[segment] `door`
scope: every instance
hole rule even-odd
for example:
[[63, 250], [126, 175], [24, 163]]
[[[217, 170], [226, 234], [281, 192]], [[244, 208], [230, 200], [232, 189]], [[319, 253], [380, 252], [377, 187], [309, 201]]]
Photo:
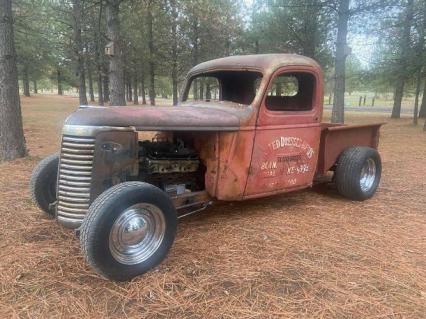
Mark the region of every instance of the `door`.
[[288, 67], [277, 70], [273, 75], [263, 98], [258, 117], [251, 163], [244, 197], [258, 197], [307, 187], [311, 185], [314, 177], [317, 162], [320, 138], [320, 121], [322, 109], [322, 84], [319, 71], [309, 67]]

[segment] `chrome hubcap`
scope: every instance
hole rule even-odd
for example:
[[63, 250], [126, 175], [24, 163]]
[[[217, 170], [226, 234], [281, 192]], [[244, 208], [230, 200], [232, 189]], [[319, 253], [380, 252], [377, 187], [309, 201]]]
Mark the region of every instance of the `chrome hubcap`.
[[364, 192], [368, 192], [373, 186], [376, 176], [376, 166], [375, 162], [372, 158], [368, 158], [363, 167], [361, 171], [360, 182], [360, 186], [362, 191]]
[[117, 219], [112, 226], [109, 237], [109, 248], [114, 259], [123, 264], [132, 265], [140, 263], [146, 260], [153, 255], [160, 245], [164, 237], [165, 231], [165, 220], [161, 210], [157, 206], [146, 203], [141, 203], [132, 206], [125, 210]]

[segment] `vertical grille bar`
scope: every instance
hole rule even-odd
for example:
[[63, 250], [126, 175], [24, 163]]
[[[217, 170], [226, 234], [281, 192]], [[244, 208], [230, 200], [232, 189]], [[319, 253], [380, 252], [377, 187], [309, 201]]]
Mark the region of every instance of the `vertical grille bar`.
[[92, 171], [95, 146], [95, 138], [89, 137], [67, 135], [63, 135], [62, 139], [60, 160], [57, 195], [58, 199], [57, 208], [57, 218], [60, 223], [69, 228], [76, 228], [80, 226], [86, 214], [90, 204], [90, 189], [92, 177]]

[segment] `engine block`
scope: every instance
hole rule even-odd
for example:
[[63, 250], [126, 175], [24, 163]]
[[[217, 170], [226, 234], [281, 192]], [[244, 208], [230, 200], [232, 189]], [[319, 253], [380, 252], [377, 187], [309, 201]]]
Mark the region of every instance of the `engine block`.
[[183, 173], [194, 172], [198, 170], [199, 164], [199, 160], [178, 160], [156, 159], [152, 159], [148, 157], [141, 157], [139, 162], [141, 170], [145, 173], [152, 173], [150, 174], [159, 173], [163, 174], [168, 173]]
[[141, 173], [150, 174], [184, 173], [196, 172], [199, 168], [200, 162], [196, 151], [190, 148], [185, 147], [182, 141], [179, 140], [174, 143], [167, 141], [146, 141], [140, 142], [139, 155], [139, 165]]

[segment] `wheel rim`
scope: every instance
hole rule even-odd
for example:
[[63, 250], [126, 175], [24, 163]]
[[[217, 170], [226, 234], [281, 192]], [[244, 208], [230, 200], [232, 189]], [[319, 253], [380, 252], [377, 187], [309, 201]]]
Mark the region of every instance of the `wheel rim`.
[[364, 192], [368, 192], [373, 186], [376, 176], [376, 165], [375, 161], [371, 158], [368, 158], [363, 167], [361, 171], [360, 182], [361, 190]]
[[164, 237], [166, 225], [162, 211], [157, 206], [146, 203], [141, 203], [132, 206], [122, 212], [114, 223], [111, 229], [109, 239], [109, 248], [114, 259], [123, 264], [130, 265], [138, 264], [146, 260], [153, 255], [160, 245]]

